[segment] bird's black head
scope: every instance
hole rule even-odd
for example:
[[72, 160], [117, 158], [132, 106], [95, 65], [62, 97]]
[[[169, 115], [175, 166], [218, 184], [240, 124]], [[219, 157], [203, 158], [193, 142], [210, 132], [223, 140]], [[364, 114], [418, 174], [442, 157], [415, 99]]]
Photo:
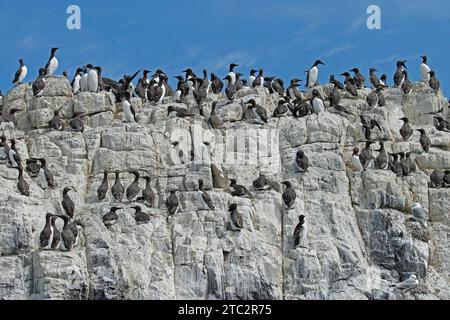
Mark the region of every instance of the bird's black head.
[[423, 129], [416, 129], [416, 131], [420, 132], [422, 134], [426, 134], [425, 130]]
[[24, 64], [24, 62], [22, 58], [20, 58], [19, 61], [20, 66], [23, 66]]
[[423, 63], [427, 63], [427, 57], [428, 56], [425, 55], [421, 56], [421, 58]]
[[353, 155], [358, 155], [360, 150], [359, 149], [358, 147], [355, 147], [353, 151]]
[[45, 68], [40, 68], [39, 71], [39, 75], [42, 76], [46, 75], [46, 71], [47, 72]]
[[110, 210], [110, 211], [115, 213], [116, 211], [121, 210], [123, 209], [120, 207], [112, 207]]
[[240, 66], [237, 64], [232, 63], [234, 64], [230, 64], [230, 72], [231, 72], [235, 69], [233, 68]]
[[258, 71], [254, 69], [253, 68], [250, 72], [251, 77], [252, 76], [256, 76], [255, 75]]
[[223, 80], [226, 80], [231, 81], [232, 80], [231, 76], [227, 75]]
[[402, 117], [404, 118], [400, 118], [398, 119], [404, 121], [402, 122], [408, 123], [409, 121], [410, 120], [406, 117]]
[[142, 211], [140, 210], [142, 210], [140, 206], [134, 206], [130, 208], [134, 209], [136, 212], [137, 213]]
[[305, 153], [301, 150], [297, 152], [297, 157], [299, 158], [303, 158], [305, 154], [303, 154]]
[[251, 104], [249, 105], [255, 106], [256, 105], [256, 101], [254, 99], [250, 99], [250, 100], [245, 103], [247, 104]]
[[370, 68], [370, 73], [377, 72], [378, 70], [374, 68]]
[[234, 203], [235, 204], [231, 204], [229, 208], [230, 213], [232, 211], [238, 210], [237, 209], [238, 205]]
[[435, 71], [431, 70], [430, 73], [429, 71], [430, 77], [434, 77], [435, 75]]
[[60, 48], [57, 47], [55, 47], [51, 49], [51, 53], [53, 54], [57, 53], [55, 52]]
[[340, 74], [342, 76], [349, 77], [350, 75], [350, 73], [349, 72], [345, 72]]
[[282, 184], [289, 188], [293, 187], [292, 186], [291, 182], [287, 181], [283, 182], [282, 183]]
[[359, 73], [360, 72], [358, 68], [352, 68], [354, 69], [349, 70], [355, 73]]
[[92, 64], [87, 64], [86, 68], [87, 67], [89, 69], [93, 69], [94, 68]]
[[326, 65], [320, 60], [316, 60], [314, 64], [314, 66], [322, 65]]
[[237, 181], [234, 179], [230, 179], [230, 186], [233, 186], [237, 184]]
[[299, 221], [302, 222], [304, 222], [305, 216], [306, 215], [300, 215], [299, 217]]

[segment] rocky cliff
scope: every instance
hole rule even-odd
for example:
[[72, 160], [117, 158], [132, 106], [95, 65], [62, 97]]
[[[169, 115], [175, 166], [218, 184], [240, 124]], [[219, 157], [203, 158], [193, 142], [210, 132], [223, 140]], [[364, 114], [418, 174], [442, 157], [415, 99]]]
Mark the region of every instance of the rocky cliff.
[[[426, 84], [416, 83], [411, 94], [404, 96], [399, 89], [386, 89], [387, 107], [369, 108], [365, 98], [371, 90], [362, 90], [358, 99], [346, 95], [341, 104], [353, 112], [354, 116], [328, 112], [297, 119], [291, 117], [271, 118], [266, 126], [239, 121], [242, 117], [242, 102], [253, 98], [272, 114], [280, 97], [260, 89], [240, 91], [234, 104], [226, 104], [225, 96], [209, 95], [202, 112], [209, 116], [212, 102], [218, 100], [217, 112], [221, 122], [220, 130], [209, 130], [201, 115], [184, 119], [167, 116], [168, 102], [155, 106], [133, 99], [138, 118], [138, 124], [124, 123], [121, 106], [110, 93], [83, 93], [73, 96], [66, 78], [51, 77], [41, 97], [35, 98], [28, 84], [17, 86], [4, 98], [3, 115], [13, 108], [19, 108], [17, 128], [10, 122], [2, 122], [1, 129], [8, 138], [16, 138], [22, 159], [45, 158], [58, 186], [44, 191], [30, 176], [24, 175], [31, 188], [31, 197], [22, 196], [17, 189], [17, 171], [0, 163], [0, 298], [5, 299], [450, 299], [450, 189], [433, 189], [428, 186], [430, 172], [435, 169], [450, 169], [450, 134], [437, 131], [433, 125], [433, 116], [427, 114], [444, 108], [448, 118], [446, 99], [440, 94], [436, 95]], [[131, 205], [125, 201], [117, 224], [107, 229], [101, 219], [114, 204], [110, 191], [105, 201], [99, 203], [96, 192], [102, 181], [104, 169], [109, 171], [109, 187], [114, 183], [114, 171], [120, 169], [122, 182], [126, 188], [133, 180], [130, 169], [151, 176], [157, 202], [155, 208], [141, 207], [152, 216], [149, 224], [137, 225]], [[372, 140], [383, 141], [389, 152], [411, 152], [419, 170], [405, 178], [399, 178], [390, 171], [370, 169], [363, 172], [353, 172], [350, 161], [354, 146], [364, 147], [365, 139], [358, 116], [362, 114], [381, 123], [383, 131], [374, 130]], [[39, 250], [38, 240], [47, 212], [61, 214], [62, 189], [73, 185], [77, 191], [69, 194], [76, 203], [75, 217], [84, 224], [79, 243], [71, 252]], [[68, 119], [76, 112], [84, 112], [85, 133], [50, 130], [47, 124], [56, 109], [60, 109]], [[425, 128], [432, 142], [431, 152], [422, 154], [418, 131], [405, 143], [399, 133], [402, 116], [408, 116], [415, 128]], [[203, 142], [209, 142], [208, 156], [183, 164], [174, 154], [173, 141], [182, 141], [185, 157], [201, 147]], [[293, 233], [300, 214], [305, 214], [308, 225], [306, 248], [294, 248]], [[294, 210], [283, 210], [280, 182], [290, 180], [297, 194], [297, 201]], [[195, 198], [199, 178], [204, 180], [215, 206], [215, 211], [204, 210]], [[228, 206], [236, 202], [243, 217], [244, 229], [240, 233], [230, 228]], [[411, 219], [410, 207], [417, 202], [430, 211], [431, 221], [425, 226]], [[249, 188], [253, 195], [252, 199], [232, 197], [227, 187], [232, 178]], [[170, 190], [178, 190], [182, 207], [176, 215], [168, 216], [165, 201]], [[297, 173], [294, 164], [296, 152], [301, 149], [308, 155], [311, 165], [307, 173]], [[273, 181], [273, 190], [255, 191], [251, 184], [262, 171]], [[418, 275], [419, 285], [406, 291], [394, 286], [412, 274]], [[318, 90], [328, 92], [329, 86], [320, 86]]]

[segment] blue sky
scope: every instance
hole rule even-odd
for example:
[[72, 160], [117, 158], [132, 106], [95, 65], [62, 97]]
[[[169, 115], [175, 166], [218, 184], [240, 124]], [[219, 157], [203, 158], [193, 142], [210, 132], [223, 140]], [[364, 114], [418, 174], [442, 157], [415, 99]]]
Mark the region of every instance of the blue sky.
[[[192, 67], [199, 75], [203, 67], [224, 77], [228, 65], [233, 62], [242, 65], [238, 70], [247, 75], [250, 68], [264, 67], [267, 75], [279, 76], [286, 80], [296, 77], [305, 78], [304, 70], [308, 69], [317, 57], [326, 63], [319, 78], [321, 83], [327, 81], [330, 73], [338, 74], [357, 66], [366, 74], [373, 65], [380, 71], [379, 76], [385, 72], [391, 85], [396, 60], [405, 58], [412, 80], [419, 79], [420, 54], [426, 53], [429, 57], [429, 63], [436, 71], [446, 94], [450, 93], [450, 76], [448, 59], [450, 58], [450, 2], [446, 0], [336, 1], [255, 0], [239, 1], [192, 0], [138, 1], [77, 1], [49, 0], [47, 1], [3, 1], [1, 10], [0, 31], [2, 46], [0, 53], [0, 88], [5, 94], [11, 87], [11, 82], [18, 65], [18, 58], [23, 57], [29, 68], [28, 82], [36, 77], [38, 68], [46, 64], [51, 46], [60, 46], [58, 75], [67, 70], [71, 78], [76, 67], [90, 63], [104, 67], [104, 76], [118, 78], [125, 73], [131, 74], [143, 67], [153, 71], [160, 67], [171, 76], [177, 75], [187, 67]], [[367, 7], [372, 4], [380, 5], [382, 12], [382, 30], [367, 30]], [[82, 30], [70, 30], [66, 28], [67, 8], [71, 3], [81, 7]]]

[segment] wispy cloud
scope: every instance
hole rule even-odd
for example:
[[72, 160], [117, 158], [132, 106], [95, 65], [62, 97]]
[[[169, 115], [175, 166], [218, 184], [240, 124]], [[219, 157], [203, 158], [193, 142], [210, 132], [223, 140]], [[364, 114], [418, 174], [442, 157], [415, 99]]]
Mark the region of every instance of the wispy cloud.
[[40, 47], [40, 42], [34, 37], [30, 35], [31, 36], [28, 36], [19, 41], [19, 46], [25, 49], [36, 49]]
[[328, 58], [335, 55], [339, 53], [347, 51], [353, 48], [355, 46], [352, 44], [343, 44], [345, 45], [338, 46], [333, 48], [324, 55]]

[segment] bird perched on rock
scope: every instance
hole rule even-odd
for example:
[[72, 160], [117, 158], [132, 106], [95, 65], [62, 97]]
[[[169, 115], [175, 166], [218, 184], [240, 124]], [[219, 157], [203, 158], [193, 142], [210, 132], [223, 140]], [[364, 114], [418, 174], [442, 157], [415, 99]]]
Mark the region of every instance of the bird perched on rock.
[[268, 119], [267, 112], [265, 109], [265, 108], [258, 104], [256, 102], [253, 98], [246, 103], [251, 105], [253, 110], [255, 111], [258, 116], [264, 123], [268, 123]]
[[51, 219], [51, 224], [53, 231], [53, 238], [51, 242], [51, 248], [52, 250], [56, 250], [60, 247], [61, 237], [61, 233], [58, 228], [56, 224], [56, 220], [58, 219], [58, 216], [52, 216]]
[[357, 68], [353, 68], [353, 69], [349, 71], [354, 72], [354, 77], [353, 77], [355, 84], [358, 90], [359, 89], [363, 89], [365, 85], [365, 77], [361, 74], [359, 69]]
[[41, 249], [44, 250], [50, 250], [53, 239], [53, 229], [52, 222], [53, 214], [47, 212], [46, 217], [46, 222], [44, 228], [41, 232], [39, 238], [39, 244]]
[[75, 190], [73, 187], [65, 187], [63, 191], [63, 196], [62, 205], [68, 217], [69, 217], [72, 219], [74, 218], [75, 212], [75, 204], [73, 200], [70, 197], [68, 193], [72, 190], [76, 191]]
[[430, 150], [431, 145], [431, 141], [426, 134], [425, 130], [423, 129], [418, 129], [417, 131], [421, 133], [419, 141], [421, 145], [423, 150], [428, 153]]
[[435, 71], [431, 71], [429, 72], [430, 76], [429, 84], [432, 89], [436, 92], [439, 92], [440, 88], [440, 81], [436, 78]]
[[364, 169], [361, 162], [359, 153], [360, 151], [358, 147], [356, 147], [355, 149], [354, 147], [353, 154], [351, 160], [352, 167], [354, 172], [360, 172]]
[[383, 87], [387, 87], [387, 76], [388, 75], [384, 74], [380, 77], [380, 85]]
[[410, 80], [408, 74], [409, 73], [405, 70], [403, 70], [404, 78], [403, 82], [401, 87], [404, 94], [407, 95], [411, 93], [412, 92], [413, 84]]
[[405, 141], [409, 140], [412, 135], [413, 135], [414, 131], [409, 123], [409, 119], [407, 117], [403, 117], [398, 119], [404, 122], [404, 123], [401, 129], [400, 128], [400, 133], [402, 137], [404, 140]]
[[134, 175], [135, 178], [134, 179], [133, 183], [127, 188], [126, 192], [126, 196], [128, 200], [128, 201], [132, 202], [138, 195], [140, 191], [140, 185], [139, 183], [140, 175], [138, 171], [131, 171], [130, 173]]
[[361, 115], [360, 117], [363, 131], [365, 135], [366, 140], [371, 140], [372, 131], [373, 129], [378, 128], [381, 132], [383, 131], [381, 126], [380, 125], [377, 120], [373, 119], [370, 120], [370, 125], [367, 121], [364, 116]]
[[195, 114], [187, 110], [187, 109], [171, 105], [171, 106], [168, 107], [168, 116], [173, 117], [185, 118], [188, 117], [194, 117], [195, 115]]
[[17, 71], [13, 80], [13, 84], [16, 86], [20, 85], [27, 75], [28, 71], [27, 67], [24, 63], [23, 58], [19, 59], [19, 67]]
[[404, 152], [401, 152], [397, 155], [399, 155], [399, 161], [403, 169], [403, 177], [405, 177], [409, 176], [412, 171], [410, 165], [409, 161], [407, 161], [406, 156]]
[[138, 198], [137, 201], [142, 202], [147, 202], [147, 203], [150, 207], [154, 207], [155, 203], [155, 194], [151, 186], [151, 177], [147, 176], [143, 177], [143, 178], [146, 182], [146, 186], [142, 191], [142, 197]]
[[115, 173], [116, 177], [115, 182], [111, 189], [111, 192], [114, 198], [117, 202], [122, 202], [125, 191], [124, 187], [121, 182], [120, 179], [120, 171], [117, 170]]
[[98, 200], [101, 201], [105, 200], [107, 193], [109, 189], [108, 176], [108, 172], [109, 171], [105, 170], [103, 176], [103, 180], [97, 191]]
[[400, 282], [394, 286], [398, 289], [403, 290], [412, 288], [418, 285], [419, 283], [419, 282], [416, 275], [411, 275], [407, 280]]
[[389, 163], [388, 159], [388, 155], [385, 149], [384, 142], [382, 141], [380, 141], [380, 149], [375, 151], [379, 152], [379, 154], [378, 156], [375, 160], [376, 167], [380, 170], [384, 170], [388, 168], [388, 163]]
[[102, 219], [105, 226], [108, 227], [109, 227], [116, 224], [118, 220], [118, 216], [117, 211], [122, 210], [122, 208], [118, 207], [112, 207], [109, 212], [104, 215]]
[[147, 215], [149, 214], [143, 212], [141, 207], [139, 206], [135, 206], [131, 208], [135, 210], [135, 219], [138, 225], [145, 224], [149, 222], [150, 220], [150, 215]]
[[318, 84], [319, 69], [318, 66], [321, 65], [326, 65], [320, 60], [316, 60], [312, 67], [311, 67], [307, 73], [307, 78], [306, 87], [308, 88], [312, 88]]
[[443, 180], [443, 184], [442, 186], [446, 188], [450, 187], [450, 170], [445, 170], [444, 173]]
[[378, 96], [377, 89], [373, 88], [371, 93], [367, 96], [366, 100], [369, 106], [370, 107], [372, 108], [377, 106], [378, 102]]
[[307, 224], [305, 221], [305, 216], [300, 214], [299, 219], [299, 223], [296, 227], [294, 233], [294, 248], [296, 248], [299, 246], [306, 247], [306, 241], [307, 233], [308, 227], [307, 229]]
[[26, 165], [25, 170], [27, 173], [31, 178], [35, 178], [38, 177], [41, 171], [41, 167], [38, 160], [33, 158], [34, 159], [27, 159], [26, 161]]
[[399, 158], [398, 154], [392, 154], [393, 160], [393, 161], [391, 165], [391, 170], [396, 174], [398, 178], [402, 178], [404, 172], [402, 164], [399, 162]]
[[377, 70], [374, 68], [370, 68], [370, 81], [373, 87], [373, 88], [377, 88], [381, 85], [380, 80], [376, 74]]
[[230, 186], [232, 196], [237, 197], [242, 197], [253, 198], [253, 197], [249, 190], [245, 187], [241, 185], [238, 185], [236, 180], [234, 179], [230, 179]]
[[376, 88], [376, 90], [378, 97], [378, 106], [381, 107], [385, 107], [386, 105], [386, 98], [383, 92], [384, 91], [384, 87], [382, 86], [380, 86]]
[[59, 48], [52, 48], [51, 51], [50, 57], [45, 67], [45, 69], [48, 75], [51, 76], [54, 74], [58, 67], [59, 63], [59, 62], [55, 55], [57, 50], [59, 50]]
[[166, 206], [168, 210], [169, 215], [174, 215], [177, 213], [180, 206], [180, 204], [178, 198], [176, 194], [176, 191], [171, 191], [169, 196], [166, 201]]
[[302, 80], [298, 79], [294, 78], [296, 79], [292, 79], [290, 85], [287, 90], [286, 94], [293, 100], [302, 101], [304, 98], [302, 93], [299, 89], [300, 83]]
[[313, 108], [314, 113], [317, 115], [325, 111], [325, 107], [324, 102], [321, 96], [319, 91], [317, 89], [313, 89], [312, 93], [312, 97], [311, 104]]
[[252, 85], [253, 88], [262, 87], [264, 86], [265, 79], [264, 78], [264, 71], [263, 69], [259, 69], [259, 72], [255, 80]]
[[62, 229], [61, 236], [60, 248], [62, 251], [66, 251], [68, 252], [72, 250], [75, 242], [75, 237], [69, 222], [70, 222], [70, 218], [68, 216], [64, 215], [59, 215], [58, 217], [62, 219], [64, 222], [63, 231]]
[[278, 105], [276, 109], [274, 110], [273, 115], [274, 119], [276, 117], [281, 117], [285, 115], [286, 115], [289, 110], [288, 105], [287, 107], [288, 101], [287, 103], [284, 99], [280, 99], [278, 102]]
[[411, 213], [416, 219], [423, 220], [429, 220], [429, 215], [428, 211], [423, 208], [422, 207], [419, 203], [415, 203], [411, 209]]
[[41, 96], [46, 84], [45, 75], [46, 75], [46, 71], [44, 68], [40, 68], [42, 69], [39, 69], [39, 75], [34, 81], [32, 85], [32, 88], [33, 94], [36, 98], [36, 96]]
[[69, 125], [72, 131], [76, 132], [80, 132], [83, 133], [84, 131], [84, 124], [81, 118], [85, 115], [84, 114], [83, 112], [76, 112], [73, 114], [73, 118], [69, 120]]
[[54, 177], [47, 165], [47, 163], [46, 159], [43, 158], [37, 159], [40, 163], [39, 178], [40, 176], [41, 184], [51, 189], [54, 189], [56, 185], [55, 184]]
[[293, 209], [294, 206], [296, 201], [297, 196], [295, 191], [292, 187], [292, 186], [291, 182], [287, 181], [281, 183], [286, 186], [285, 190], [282, 196], [283, 200], [285, 205], [288, 210]]
[[307, 172], [307, 171], [309, 167], [309, 160], [308, 158], [302, 150], [299, 150], [296, 155], [296, 165], [300, 172]]
[[420, 66], [420, 72], [423, 81], [429, 82], [430, 78], [430, 74], [429, 74], [431, 70], [429, 66], [428, 65], [428, 59], [426, 55], [422, 55], [424, 56], [421, 56], [422, 62]]
[[411, 157], [411, 152], [407, 152], [409, 153], [406, 153], [405, 158], [406, 156], [406, 160], [405, 160], [408, 165], [410, 169], [410, 172], [415, 172], [417, 168], [415, 163], [414, 162]]
[[218, 77], [213, 73], [211, 73], [211, 88], [213, 93], [216, 94], [220, 94], [223, 89], [224, 85], [220, 78]]
[[202, 209], [207, 210], [215, 210], [215, 208], [212, 202], [212, 199], [209, 194], [205, 191], [204, 186], [204, 181], [200, 179], [198, 182], [199, 184], [199, 186], [198, 190], [196, 194], [196, 200], [199, 201], [202, 206]]
[[345, 72], [340, 75], [345, 77], [345, 79], [344, 83], [346, 91], [350, 93], [352, 96], [357, 97], [358, 97], [358, 93], [356, 84], [353, 78], [351, 77], [349, 72]]
[[437, 121], [436, 129], [439, 131], [444, 132], [450, 132], [450, 123], [442, 118], [441, 116], [434, 117]]
[[361, 163], [365, 171], [368, 168], [373, 160], [373, 156], [371, 148], [371, 145], [375, 142], [369, 141], [366, 142], [366, 147], [362, 150], [360, 155], [359, 156]]
[[122, 96], [121, 105], [124, 116], [124, 122], [130, 123], [134, 123], [138, 122], [135, 109], [133, 105], [131, 103], [131, 96], [129, 92], [125, 92]]
[[405, 79], [405, 75], [404, 72], [406, 68], [406, 62], [408, 61], [397, 61], [397, 67], [396, 71], [394, 75], [394, 83], [396, 88], [401, 88]]
[[217, 117], [216, 109], [218, 102], [216, 101], [214, 101], [212, 105], [212, 107], [208, 120], [208, 122], [213, 129], [218, 129], [220, 125], [220, 120], [218, 116]]
[[21, 158], [20, 154], [16, 146], [16, 140], [14, 139], [10, 139], [11, 147], [10, 145], [9, 156], [9, 161], [11, 165], [12, 168], [22, 167]]
[[55, 130], [61, 131], [64, 130], [64, 125], [62, 121], [62, 117], [60, 111], [62, 109], [59, 109], [54, 111], [54, 115], [52, 119], [48, 122], [49, 127]]
[[264, 174], [260, 173], [260, 175], [258, 179], [257, 179], [253, 182], [253, 186], [256, 190], [261, 191], [270, 189], [270, 185], [268, 181], [266, 176]]
[[235, 231], [241, 231], [243, 228], [243, 220], [242, 216], [237, 209], [238, 208], [237, 204], [231, 204], [229, 208], [230, 218]]
[[329, 82], [335, 85], [339, 90], [343, 90], [345, 89], [343, 84], [339, 81], [336, 78], [335, 80], [335, 76], [333, 74], [331, 75], [330, 76]]
[[441, 188], [443, 184], [444, 173], [440, 170], [439, 169], [435, 169], [430, 175], [431, 185], [432, 188]]

